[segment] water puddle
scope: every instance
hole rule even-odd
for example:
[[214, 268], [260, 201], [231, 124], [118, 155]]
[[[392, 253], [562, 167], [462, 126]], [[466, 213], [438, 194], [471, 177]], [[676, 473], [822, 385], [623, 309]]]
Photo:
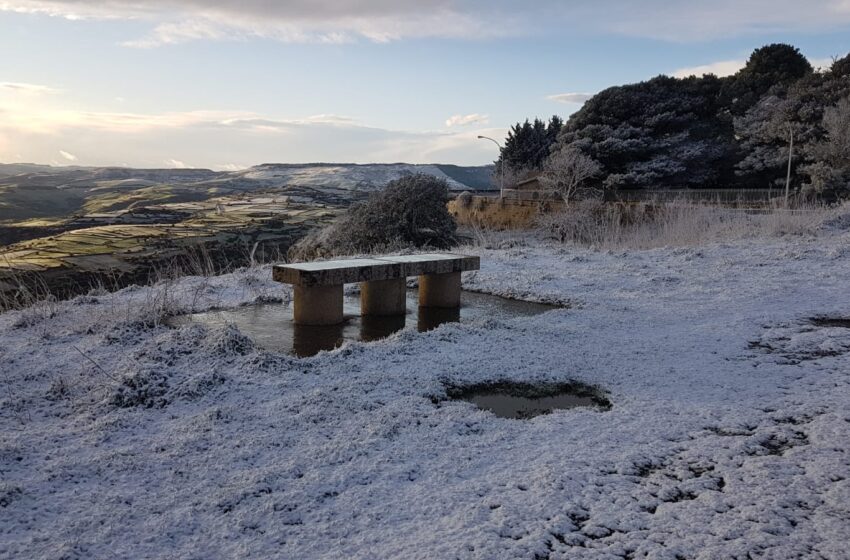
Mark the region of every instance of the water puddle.
[[345, 322], [331, 326], [315, 326], [295, 325], [292, 320], [292, 305], [267, 304], [174, 317], [168, 322], [172, 327], [193, 323], [212, 325], [234, 324], [259, 346], [269, 350], [288, 353], [301, 357], [312, 356], [324, 350], [331, 350], [342, 345], [346, 341], [361, 341], [368, 342], [381, 339], [405, 328], [415, 328], [420, 332], [431, 330], [445, 323], [469, 321], [482, 318], [507, 319], [517, 317], [537, 315], [559, 307], [551, 305], [507, 299], [491, 295], [463, 291], [460, 309], [419, 308], [418, 303], [418, 292], [411, 289], [408, 293], [406, 316], [391, 317], [361, 316], [359, 296], [346, 296], [344, 300]]
[[490, 411], [499, 417], [513, 419], [528, 419], [557, 410], [570, 409], [578, 407], [594, 407], [601, 410], [610, 410], [611, 404], [602, 391], [583, 383], [536, 384], [502, 382], [498, 383], [485, 383], [462, 387], [452, 387], [446, 392], [451, 400], [463, 400], [473, 403], [480, 409]]
[[835, 317], [821, 316], [809, 319], [811, 324], [818, 327], [835, 328], [846, 328], [850, 329], [850, 317]]

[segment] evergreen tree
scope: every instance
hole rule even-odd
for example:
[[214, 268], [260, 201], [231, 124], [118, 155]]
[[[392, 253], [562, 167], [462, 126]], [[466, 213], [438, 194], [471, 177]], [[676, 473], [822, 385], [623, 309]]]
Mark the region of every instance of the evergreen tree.
[[689, 186], [717, 186], [734, 173], [734, 140], [731, 127], [717, 117], [719, 93], [724, 80], [709, 74], [701, 78], [693, 77], [682, 79], [660, 76], [645, 82], [606, 89], [592, 98], [565, 125], [559, 138], [559, 147], [575, 146], [601, 164], [607, 177], [601, 180], [606, 189], [627, 188]]
[[503, 163], [511, 170], [515, 171], [530, 170], [540, 170], [549, 154], [551, 147], [556, 141], [564, 122], [559, 116], [553, 116], [547, 123], [537, 118], [532, 122], [528, 120], [522, 123], [518, 123], [511, 127], [496, 164], [499, 170]]
[[726, 83], [722, 93], [723, 101], [733, 115], [742, 115], [759, 101], [774, 86], [788, 86], [813, 72], [812, 66], [796, 47], [785, 44], [771, 44], [755, 50], [751, 55], [745, 67]]

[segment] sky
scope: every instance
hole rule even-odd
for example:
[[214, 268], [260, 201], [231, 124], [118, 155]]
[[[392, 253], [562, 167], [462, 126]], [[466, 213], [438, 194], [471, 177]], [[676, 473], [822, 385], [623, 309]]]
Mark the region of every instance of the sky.
[[754, 48], [779, 41], [795, 45], [818, 67], [850, 51], [850, 0], [641, 0], [543, 0], [520, 2], [501, 0], [0, 0], [0, 103], [0, 163], [23, 162], [69, 165], [236, 169], [267, 162], [384, 162], [486, 164], [498, 157], [495, 144], [476, 138], [481, 134], [502, 141], [510, 124], [529, 118], [571, 115], [592, 94], [611, 86], [645, 80], [660, 74], [681, 76], [709, 72], [727, 76], [741, 67]]

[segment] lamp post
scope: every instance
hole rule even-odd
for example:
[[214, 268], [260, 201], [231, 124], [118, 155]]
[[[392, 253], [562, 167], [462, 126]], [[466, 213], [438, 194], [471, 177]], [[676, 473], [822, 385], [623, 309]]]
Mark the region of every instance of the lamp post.
[[[500, 198], [504, 198], [504, 161], [502, 161], [501, 166], [500, 191]], [[499, 149], [500, 155], [501, 158], [501, 153], [502, 147], [499, 142], [492, 138], [491, 137], [479, 135], [477, 138], [480, 139], [484, 139], [489, 140], [495, 144], [496, 144]]]

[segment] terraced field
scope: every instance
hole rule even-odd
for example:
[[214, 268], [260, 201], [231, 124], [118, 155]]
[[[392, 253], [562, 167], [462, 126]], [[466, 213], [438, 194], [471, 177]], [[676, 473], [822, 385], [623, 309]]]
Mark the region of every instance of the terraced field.
[[256, 259], [280, 258], [292, 244], [313, 229], [327, 225], [348, 206], [389, 181], [408, 173], [423, 172], [444, 178], [454, 190], [473, 190], [489, 177], [489, 169], [447, 166], [316, 164], [303, 165], [269, 164], [236, 172], [217, 172], [196, 169], [54, 168], [42, 166], [0, 165], [0, 303], [19, 296], [21, 285], [36, 284], [41, 290], [64, 295], [80, 293], [101, 282], [114, 286], [146, 281], [151, 275], [202, 252], [205, 265], [223, 270], [246, 263], [250, 255]]

